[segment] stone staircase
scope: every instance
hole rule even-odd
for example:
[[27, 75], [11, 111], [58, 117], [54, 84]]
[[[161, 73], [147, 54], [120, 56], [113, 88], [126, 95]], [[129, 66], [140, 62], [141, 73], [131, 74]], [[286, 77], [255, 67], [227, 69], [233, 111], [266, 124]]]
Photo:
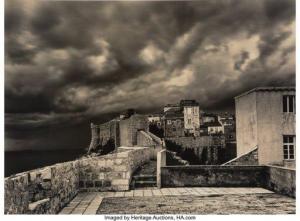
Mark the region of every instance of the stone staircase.
[[150, 187], [155, 187], [157, 186], [156, 177], [156, 161], [152, 160], [153, 161], [148, 162], [140, 167], [133, 175], [131, 182], [131, 189], [143, 188]]
[[157, 186], [156, 179], [156, 175], [142, 175], [144, 174], [140, 175], [133, 176], [132, 181], [132, 187], [133, 189], [140, 188], [151, 187], [155, 187]]

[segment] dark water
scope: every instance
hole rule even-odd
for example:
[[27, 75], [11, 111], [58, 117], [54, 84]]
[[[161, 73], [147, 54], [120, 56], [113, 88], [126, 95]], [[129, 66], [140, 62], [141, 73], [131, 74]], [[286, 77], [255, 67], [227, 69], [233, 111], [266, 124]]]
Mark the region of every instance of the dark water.
[[43, 151], [21, 151], [9, 152], [5, 152], [5, 177], [18, 173], [50, 165], [61, 162], [70, 161], [75, 159], [81, 156], [85, 153], [85, 149], [76, 149], [74, 150], [65, 150]]

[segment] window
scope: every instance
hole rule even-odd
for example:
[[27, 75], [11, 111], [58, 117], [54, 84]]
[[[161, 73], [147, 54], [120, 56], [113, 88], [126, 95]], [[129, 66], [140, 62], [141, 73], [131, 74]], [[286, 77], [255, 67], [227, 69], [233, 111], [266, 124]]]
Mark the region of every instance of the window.
[[188, 119], [188, 124], [191, 124], [191, 119]]
[[283, 135], [283, 147], [284, 159], [287, 160], [294, 160], [295, 158], [295, 136], [291, 135]]
[[167, 120], [167, 124], [170, 125], [172, 123], [171, 120]]
[[284, 95], [283, 98], [283, 112], [295, 112], [295, 95]]

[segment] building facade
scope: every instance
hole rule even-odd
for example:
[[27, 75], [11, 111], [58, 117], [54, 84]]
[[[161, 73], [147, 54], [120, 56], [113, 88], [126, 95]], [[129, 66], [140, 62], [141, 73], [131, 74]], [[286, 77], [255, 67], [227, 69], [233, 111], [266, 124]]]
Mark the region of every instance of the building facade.
[[200, 136], [200, 115], [199, 104], [194, 100], [181, 100], [179, 104], [169, 104], [164, 107], [164, 113], [163, 120], [165, 135], [165, 137], [169, 137], [190, 136]]
[[249, 91], [239, 96], [235, 97], [236, 117], [237, 154], [238, 157], [249, 152], [257, 147], [258, 149], [258, 162], [260, 165], [269, 164], [274, 164], [294, 167], [295, 163], [296, 146], [295, 145], [296, 134], [295, 127], [295, 87], [261, 87]]
[[200, 132], [200, 115], [199, 104], [194, 100], [183, 100], [180, 102], [180, 106], [183, 108], [184, 120], [184, 125], [185, 133], [190, 134], [192, 134], [196, 136], [199, 136]]

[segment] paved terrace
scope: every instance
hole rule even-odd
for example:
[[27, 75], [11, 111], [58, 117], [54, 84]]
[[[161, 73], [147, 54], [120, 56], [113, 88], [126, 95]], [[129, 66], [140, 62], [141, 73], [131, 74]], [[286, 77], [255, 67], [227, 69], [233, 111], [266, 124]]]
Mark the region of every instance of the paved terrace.
[[160, 189], [154, 188], [147, 188], [121, 192], [91, 192], [79, 193], [66, 207], [61, 210], [60, 214], [138, 214], [167, 214], [177, 213], [200, 214], [284, 214], [295, 213], [295, 199], [274, 193], [274, 192], [261, 188], [211, 188], [196, 187], [192, 188], [164, 188]]

